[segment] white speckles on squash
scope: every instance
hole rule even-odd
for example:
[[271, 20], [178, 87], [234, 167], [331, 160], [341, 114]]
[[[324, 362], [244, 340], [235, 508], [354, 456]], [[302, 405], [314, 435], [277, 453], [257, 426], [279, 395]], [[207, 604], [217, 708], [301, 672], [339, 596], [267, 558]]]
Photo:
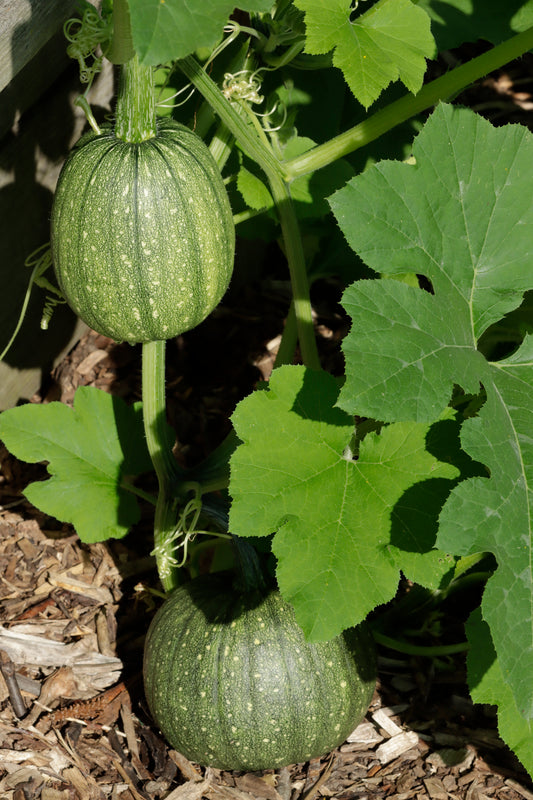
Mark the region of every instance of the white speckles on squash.
[[[234, 242], [234, 228], [226, 192], [209, 151], [195, 134], [171, 121], [161, 121], [155, 148], [147, 142], [136, 148], [131, 148], [113, 137], [112, 128], [104, 128], [101, 136], [89, 136], [68, 158], [59, 180], [52, 215], [52, 250], [59, 284], [72, 307], [91, 327], [118, 340], [146, 341], [174, 336], [200, 323], [220, 300], [228, 284], [232, 269]], [[101, 302], [92, 303], [85, 286], [88, 276], [99, 273], [99, 288], [91, 294]], [[132, 308], [142, 309], [148, 295], [155, 300], [150, 313], [133, 314]], [[131, 158], [134, 152], [138, 154], [138, 171]], [[186, 303], [180, 307], [176, 303], [184, 298]]]

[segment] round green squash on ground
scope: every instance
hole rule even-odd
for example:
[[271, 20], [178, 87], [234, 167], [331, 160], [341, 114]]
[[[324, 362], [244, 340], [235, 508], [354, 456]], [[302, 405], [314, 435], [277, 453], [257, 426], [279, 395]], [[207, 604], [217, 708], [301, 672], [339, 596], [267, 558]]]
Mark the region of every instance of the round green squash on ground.
[[220, 574], [197, 578], [174, 591], [154, 617], [145, 644], [144, 669], [145, 692], [152, 715], [171, 746], [196, 763], [223, 769], [253, 771], [302, 762], [329, 752], [343, 742], [364, 717], [373, 694], [376, 677], [373, 643], [366, 627], [359, 626], [328, 642], [308, 643], [295, 618], [293, 609], [276, 590], [243, 594], [235, 591], [231, 576]]
[[91, 328], [117, 341], [142, 342], [169, 339], [195, 327], [216, 307], [228, 287], [233, 267], [235, 235], [231, 208], [218, 167], [203, 141], [189, 129], [171, 120], [159, 120], [156, 136], [139, 143], [125, 142], [115, 136], [112, 126], [104, 127], [100, 135], [91, 132], [82, 137], [67, 159], [58, 180], [51, 216], [51, 246], [58, 283], [69, 305]]

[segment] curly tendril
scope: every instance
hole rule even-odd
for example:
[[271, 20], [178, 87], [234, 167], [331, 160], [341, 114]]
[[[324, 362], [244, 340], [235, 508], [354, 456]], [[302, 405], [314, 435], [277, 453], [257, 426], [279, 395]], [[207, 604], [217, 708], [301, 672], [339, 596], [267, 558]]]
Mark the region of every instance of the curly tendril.
[[225, 73], [222, 88], [224, 96], [229, 100], [235, 100], [246, 101], [250, 103], [261, 103], [264, 97], [258, 93], [261, 87], [261, 83], [257, 77], [259, 70], [252, 72], [246, 70], [242, 70], [234, 74], [230, 73]]
[[8, 343], [0, 355], [0, 362], [4, 359], [11, 347], [22, 325], [28, 306], [33, 285], [37, 285], [50, 293], [46, 296], [41, 321], [41, 330], [47, 330], [53, 312], [57, 305], [66, 303], [60, 290], [44, 277], [44, 273], [52, 266], [52, 256], [49, 242], [39, 247], [29, 255], [25, 261], [25, 266], [32, 268], [32, 271], [18, 320], [14, 331]]
[[80, 72], [80, 81], [85, 84], [91, 85], [96, 74], [102, 70], [103, 56], [96, 53], [98, 46], [110, 41], [112, 28], [110, 22], [102, 19], [94, 7], [90, 6], [85, 9], [81, 19], [73, 18], [67, 20], [64, 26], [64, 34], [68, 42], [67, 53], [70, 57], [78, 61]]

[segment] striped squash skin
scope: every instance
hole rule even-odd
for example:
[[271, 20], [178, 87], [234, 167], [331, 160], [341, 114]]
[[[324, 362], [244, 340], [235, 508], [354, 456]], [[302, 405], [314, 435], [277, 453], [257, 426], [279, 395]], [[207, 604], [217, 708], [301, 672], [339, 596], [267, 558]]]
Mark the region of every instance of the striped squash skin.
[[70, 306], [91, 328], [117, 341], [144, 342], [171, 338], [195, 327], [216, 307], [228, 287], [233, 267], [235, 234], [231, 208], [219, 170], [207, 147], [195, 133], [172, 120], [159, 120], [156, 137], [139, 143], [127, 143], [115, 137], [112, 127], [105, 127], [99, 136], [91, 132], [82, 137], [67, 159], [59, 178], [52, 210], [51, 227], [51, 246], [58, 283]]
[[365, 715], [375, 687], [375, 655], [371, 637], [362, 625], [329, 642], [307, 643], [290, 607], [277, 591], [244, 596], [232, 589], [231, 576], [220, 574], [197, 578], [174, 591], [154, 617], [145, 643], [144, 676], [146, 697], [153, 716], [170, 745], [196, 763], [223, 769], [255, 771], [302, 762], [329, 752], [345, 740]]

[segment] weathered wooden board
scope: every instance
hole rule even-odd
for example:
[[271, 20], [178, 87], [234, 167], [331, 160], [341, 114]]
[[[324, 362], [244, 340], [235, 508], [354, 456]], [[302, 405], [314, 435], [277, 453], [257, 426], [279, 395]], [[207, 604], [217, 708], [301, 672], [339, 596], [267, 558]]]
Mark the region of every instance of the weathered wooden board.
[[61, 28], [64, 22], [76, 9], [76, 0], [0, 0], [0, 91], [4, 89]]
[[[16, 324], [31, 272], [24, 264], [26, 258], [49, 238], [49, 219], [53, 193], [59, 172], [66, 155], [86, 125], [84, 115], [73, 103], [82, 88], [79, 83], [77, 66], [66, 58], [62, 27], [76, 3], [70, 0], [0, 0], [0, 82], [10, 79], [0, 95], [0, 353], [4, 348]], [[46, 294], [40, 289], [35, 289], [26, 319], [14, 346], [0, 366], [0, 410], [32, 396], [39, 387], [42, 377], [79, 335], [79, 326], [73, 315], [64, 307], [60, 307], [47, 332], [41, 332], [40, 321]], [[91, 93], [91, 102], [97, 116], [101, 118], [108, 112], [113, 89], [113, 75], [110, 67], [96, 83]]]

